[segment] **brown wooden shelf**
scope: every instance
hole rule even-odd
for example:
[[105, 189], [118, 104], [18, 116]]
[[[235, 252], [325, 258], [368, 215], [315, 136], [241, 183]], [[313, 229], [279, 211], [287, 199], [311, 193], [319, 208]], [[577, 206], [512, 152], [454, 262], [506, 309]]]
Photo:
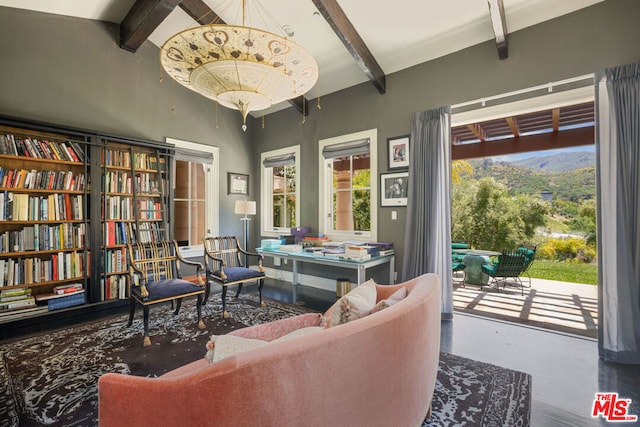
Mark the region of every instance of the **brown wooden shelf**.
[[78, 166], [84, 166], [87, 164], [84, 162], [78, 162], [72, 161], [58, 160], [43, 158], [23, 156], [18, 156], [6, 154], [0, 154], [0, 159], [17, 160], [15, 161], [25, 162], [23, 161], [42, 163], [56, 164], [60, 164]]

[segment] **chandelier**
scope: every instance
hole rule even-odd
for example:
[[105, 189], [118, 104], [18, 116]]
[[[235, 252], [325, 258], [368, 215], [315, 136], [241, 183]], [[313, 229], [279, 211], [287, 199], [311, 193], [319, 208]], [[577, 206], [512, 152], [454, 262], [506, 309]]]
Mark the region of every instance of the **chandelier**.
[[276, 104], [304, 95], [314, 86], [318, 78], [318, 67], [313, 57], [299, 45], [287, 38], [265, 30], [244, 26], [245, 1], [242, 0], [242, 25], [210, 24], [184, 30], [170, 37], [160, 49], [161, 64], [166, 73], [178, 83], [206, 97], [214, 100], [224, 107], [239, 110], [243, 118], [242, 128], [246, 131], [246, 117], [250, 112], [266, 109]]

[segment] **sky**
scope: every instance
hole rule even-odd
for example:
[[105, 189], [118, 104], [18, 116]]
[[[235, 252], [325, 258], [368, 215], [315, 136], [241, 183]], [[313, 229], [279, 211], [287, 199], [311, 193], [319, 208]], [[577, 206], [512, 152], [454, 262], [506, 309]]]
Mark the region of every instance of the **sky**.
[[495, 156], [491, 158], [495, 161], [501, 161], [508, 162], [520, 160], [529, 158], [538, 157], [544, 157], [557, 154], [564, 153], [573, 153], [582, 152], [595, 153], [595, 145], [587, 145], [583, 146], [558, 149], [538, 151], [534, 152], [519, 153], [501, 156]]

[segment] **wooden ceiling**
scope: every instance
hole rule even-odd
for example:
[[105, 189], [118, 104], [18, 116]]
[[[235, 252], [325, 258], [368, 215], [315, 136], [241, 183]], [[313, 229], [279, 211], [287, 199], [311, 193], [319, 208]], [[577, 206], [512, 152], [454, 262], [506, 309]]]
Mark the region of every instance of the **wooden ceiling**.
[[457, 126], [452, 128], [452, 160], [492, 156], [593, 144], [595, 140], [594, 129], [594, 102], [579, 104], [484, 121]]

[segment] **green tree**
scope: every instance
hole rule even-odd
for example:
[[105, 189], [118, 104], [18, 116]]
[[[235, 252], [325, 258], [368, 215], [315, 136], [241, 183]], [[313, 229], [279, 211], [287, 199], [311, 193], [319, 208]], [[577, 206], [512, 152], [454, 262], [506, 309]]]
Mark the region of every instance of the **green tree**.
[[530, 240], [534, 236], [536, 227], [543, 225], [548, 206], [542, 200], [532, 197], [523, 195], [515, 197], [510, 196], [505, 186], [496, 182], [493, 178], [484, 178], [478, 181], [469, 181], [453, 186], [452, 201], [452, 240], [465, 240], [473, 247], [499, 251], [505, 249], [511, 249], [526, 240]]

